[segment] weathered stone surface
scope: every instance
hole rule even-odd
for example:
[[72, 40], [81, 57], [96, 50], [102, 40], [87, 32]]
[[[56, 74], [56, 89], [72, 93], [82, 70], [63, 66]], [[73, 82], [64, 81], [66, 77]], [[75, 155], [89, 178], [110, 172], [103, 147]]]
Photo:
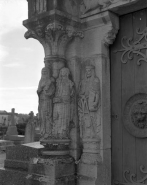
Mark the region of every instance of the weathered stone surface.
[[13, 141], [4, 140], [0, 140], [0, 151], [4, 150], [5, 151], [7, 147], [12, 146], [14, 145]]
[[47, 183], [54, 184], [58, 184], [63, 183], [72, 184], [72, 181], [75, 181], [75, 166], [73, 158], [69, 156], [63, 156], [57, 157], [53, 156], [55, 157], [41, 158], [33, 158], [29, 166], [29, 174], [27, 179], [29, 183], [31, 182], [33, 183], [38, 181], [47, 184]]
[[24, 170], [22, 171], [28, 171], [29, 161], [25, 161], [15, 160], [6, 159], [4, 162], [4, 167], [7, 168], [17, 170], [22, 170], [20, 171]]
[[15, 146], [9, 147], [8, 148], [6, 152], [6, 159], [13, 160], [28, 161], [30, 160], [30, 158], [36, 157], [40, 155], [41, 155], [41, 151], [44, 147], [42, 145], [41, 146], [39, 142], [35, 142], [35, 143], [24, 144], [19, 146]]
[[0, 184], [3, 185], [26, 185], [26, 179], [27, 173], [25, 172], [12, 170], [8, 169], [0, 168]]

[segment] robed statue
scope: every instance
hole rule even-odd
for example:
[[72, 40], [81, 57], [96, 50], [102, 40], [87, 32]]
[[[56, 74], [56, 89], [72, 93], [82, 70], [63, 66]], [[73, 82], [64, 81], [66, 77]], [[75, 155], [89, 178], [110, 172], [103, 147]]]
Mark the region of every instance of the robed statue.
[[49, 68], [45, 67], [42, 69], [42, 73], [41, 80], [40, 80], [38, 88], [37, 93], [39, 97], [39, 108], [38, 106], [39, 117], [41, 124], [41, 137], [44, 139], [49, 137], [50, 135], [51, 137], [52, 127], [52, 123], [53, 103], [52, 101], [54, 93], [55, 93], [55, 81], [53, 77], [51, 77], [51, 74]]
[[56, 89], [55, 96], [53, 100], [54, 105], [53, 114], [53, 133], [54, 137], [63, 139], [64, 137], [65, 139], [69, 138], [69, 126], [71, 118], [71, 102], [74, 95], [74, 84], [69, 78], [69, 76], [70, 72], [68, 68], [65, 67], [60, 70], [58, 79], [56, 81]]
[[79, 89], [79, 94], [78, 109], [79, 113], [80, 135], [82, 139], [86, 139], [90, 138], [90, 139], [99, 137], [98, 136], [98, 127], [99, 123], [97, 121], [97, 116], [98, 116], [97, 112], [99, 108], [100, 104], [100, 82], [98, 77], [96, 77], [95, 72], [95, 67], [92, 65], [87, 65], [85, 68], [85, 75], [84, 79], [80, 82]]

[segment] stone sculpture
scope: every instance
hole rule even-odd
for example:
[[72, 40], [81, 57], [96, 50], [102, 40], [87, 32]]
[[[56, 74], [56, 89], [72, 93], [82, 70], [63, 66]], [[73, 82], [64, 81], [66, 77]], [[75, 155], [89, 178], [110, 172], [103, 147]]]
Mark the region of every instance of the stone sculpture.
[[95, 67], [92, 65], [87, 65], [86, 67], [86, 71], [85, 78], [80, 82], [79, 89], [79, 98], [78, 105], [80, 125], [80, 135], [82, 139], [96, 139], [98, 136], [97, 131], [98, 133], [97, 122], [97, 111], [100, 105], [100, 86], [99, 77], [98, 79], [95, 75]]
[[57, 138], [61, 138], [68, 139], [69, 137], [69, 126], [71, 118], [70, 112], [71, 114], [70, 108], [71, 102], [74, 95], [74, 84], [69, 78], [69, 76], [70, 72], [68, 68], [65, 67], [60, 70], [60, 71], [58, 79], [56, 81], [56, 89], [55, 96], [53, 100], [54, 105], [53, 114], [53, 136]]
[[42, 138], [46, 138], [51, 135], [52, 116], [52, 109], [53, 111], [52, 103], [52, 99], [55, 92], [55, 81], [53, 77], [52, 78], [50, 72], [49, 68], [44, 67], [42, 70], [42, 76], [40, 81], [39, 84], [37, 92], [39, 97], [39, 106], [38, 108], [39, 116], [41, 124], [41, 134]]
[[[81, 4], [81, 11], [83, 14], [89, 11], [89, 10], [93, 10], [97, 8], [102, 8], [100, 7], [104, 8], [111, 4], [111, 0], [83, 0]], [[84, 5], [84, 9], [83, 7]]]

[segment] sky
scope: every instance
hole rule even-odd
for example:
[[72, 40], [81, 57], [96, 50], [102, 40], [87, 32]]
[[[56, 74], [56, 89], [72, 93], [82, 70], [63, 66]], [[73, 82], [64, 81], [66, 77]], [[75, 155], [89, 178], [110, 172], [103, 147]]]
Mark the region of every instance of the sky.
[[28, 113], [32, 111], [36, 114], [38, 110], [38, 97], [36, 93], [39, 81], [41, 77], [41, 70], [44, 65], [43, 58], [44, 60], [44, 53], [42, 45], [36, 40], [31, 38], [32, 39], [25, 40], [24, 35], [27, 30], [22, 24], [22, 21], [28, 18], [28, 6], [26, 0], [0, 0], [0, 110], [4, 110], [10, 112], [12, 108], [15, 108], [15, 112], [20, 113]]

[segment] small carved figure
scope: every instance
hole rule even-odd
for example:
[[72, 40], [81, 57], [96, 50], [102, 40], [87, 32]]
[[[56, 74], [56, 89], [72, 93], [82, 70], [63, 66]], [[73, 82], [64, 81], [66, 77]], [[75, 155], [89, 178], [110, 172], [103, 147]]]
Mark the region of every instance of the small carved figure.
[[46, 138], [51, 135], [52, 116], [52, 108], [53, 110], [52, 103], [52, 99], [55, 92], [55, 84], [54, 86], [55, 81], [53, 77], [51, 77], [50, 72], [48, 68], [43, 68], [42, 71], [42, 76], [40, 81], [39, 84], [38, 88], [37, 93], [39, 97], [39, 105], [38, 109], [40, 122], [41, 122], [41, 136], [44, 138]]
[[79, 86], [79, 98], [78, 105], [80, 124], [80, 132], [81, 138], [97, 138], [98, 127], [97, 124], [97, 111], [99, 107], [100, 103], [100, 86], [99, 77], [98, 79], [95, 75], [95, 67], [92, 65], [87, 65], [86, 68], [86, 73], [85, 77], [81, 82]]
[[53, 133], [54, 137], [61, 138], [69, 138], [69, 132], [70, 114], [70, 103], [72, 100], [73, 95], [74, 97], [74, 84], [69, 78], [69, 76], [70, 72], [68, 68], [65, 67], [60, 70], [59, 77], [56, 82], [56, 89], [55, 96], [53, 100], [54, 105], [53, 114]]

